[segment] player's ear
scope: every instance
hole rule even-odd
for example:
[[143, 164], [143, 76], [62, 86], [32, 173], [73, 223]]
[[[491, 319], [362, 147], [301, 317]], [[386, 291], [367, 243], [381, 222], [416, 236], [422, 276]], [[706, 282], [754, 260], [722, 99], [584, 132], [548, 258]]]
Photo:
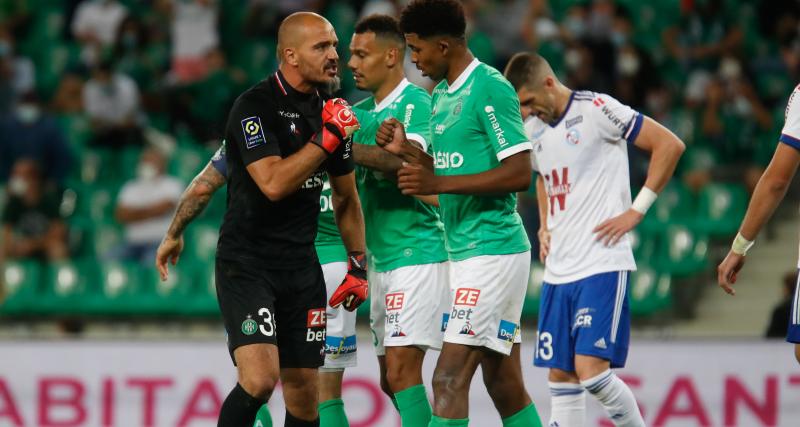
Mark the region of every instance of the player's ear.
[[446, 39], [442, 38], [438, 40], [437, 44], [442, 55], [445, 56], [448, 54], [450, 46], [450, 42]]
[[400, 62], [401, 62], [400, 58], [399, 49], [395, 47], [391, 47], [385, 51], [385, 62], [388, 68], [392, 68], [396, 66]]
[[287, 64], [294, 66], [299, 66], [299, 59], [297, 51], [293, 48], [289, 47], [284, 49], [282, 53], [284, 60]]

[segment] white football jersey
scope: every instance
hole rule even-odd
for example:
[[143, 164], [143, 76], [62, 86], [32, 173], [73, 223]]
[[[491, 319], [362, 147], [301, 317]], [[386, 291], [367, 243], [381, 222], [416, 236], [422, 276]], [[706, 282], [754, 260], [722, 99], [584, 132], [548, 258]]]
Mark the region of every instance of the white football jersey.
[[561, 117], [555, 123], [546, 123], [535, 117], [525, 122], [526, 132], [533, 144], [532, 167], [543, 176], [548, 199], [547, 225], [551, 235], [551, 248], [545, 264], [544, 281], [550, 284], [562, 284], [576, 281], [598, 273], [636, 269], [629, 237], [624, 235], [615, 246], [607, 247], [597, 240], [593, 229], [602, 222], [626, 211], [631, 205], [627, 144], [633, 143], [641, 128], [643, 120], [642, 115], [608, 95], [585, 91], [574, 91]]
[[[788, 145], [800, 151], [800, 84], [794, 88], [794, 89], [788, 100], [785, 112], [785, 122], [779, 140], [783, 143]], [[800, 268], [800, 257], [798, 260], [798, 268]]]

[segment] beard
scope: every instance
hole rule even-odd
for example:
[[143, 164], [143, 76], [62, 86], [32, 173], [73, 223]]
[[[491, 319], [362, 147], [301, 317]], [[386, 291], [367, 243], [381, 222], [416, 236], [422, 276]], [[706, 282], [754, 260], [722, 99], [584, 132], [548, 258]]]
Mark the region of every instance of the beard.
[[338, 76], [336, 76], [321, 85], [320, 89], [327, 94], [332, 95], [339, 91], [341, 88], [341, 78]]

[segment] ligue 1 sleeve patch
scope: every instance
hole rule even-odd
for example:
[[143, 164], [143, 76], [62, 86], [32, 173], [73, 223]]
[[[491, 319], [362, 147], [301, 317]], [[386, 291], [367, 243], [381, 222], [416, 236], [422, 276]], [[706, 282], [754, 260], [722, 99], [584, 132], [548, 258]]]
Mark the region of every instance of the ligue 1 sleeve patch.
[[245, 145], [247, 149], [252, 149], [258, 146], [266, 144], [266, 140], [259, 116], [254, 116], [242, 120], [241, 123], [245, 139]]

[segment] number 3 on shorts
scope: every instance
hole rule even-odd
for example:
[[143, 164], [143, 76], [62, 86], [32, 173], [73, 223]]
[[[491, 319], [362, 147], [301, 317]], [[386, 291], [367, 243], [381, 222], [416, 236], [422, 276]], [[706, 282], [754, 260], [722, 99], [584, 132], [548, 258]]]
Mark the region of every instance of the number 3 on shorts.
[[553, 342], [552, 335], [548, 332], [542, 332], [538, 333], [537, 348], [537, 354], [539, 358], [546, 361], [551, 359], [553, 356], [553, 348], [552, 346]]
[[271, 313], [269, 309], [265, 308], [261, 308], [258, 312], [258, 316], [265, 316], [263, 319], [263, 324], [259, 326], [260, 331], [263, 335], [268, 336], [273, 336], [275, 328], [274, 325], [274, 321]]

